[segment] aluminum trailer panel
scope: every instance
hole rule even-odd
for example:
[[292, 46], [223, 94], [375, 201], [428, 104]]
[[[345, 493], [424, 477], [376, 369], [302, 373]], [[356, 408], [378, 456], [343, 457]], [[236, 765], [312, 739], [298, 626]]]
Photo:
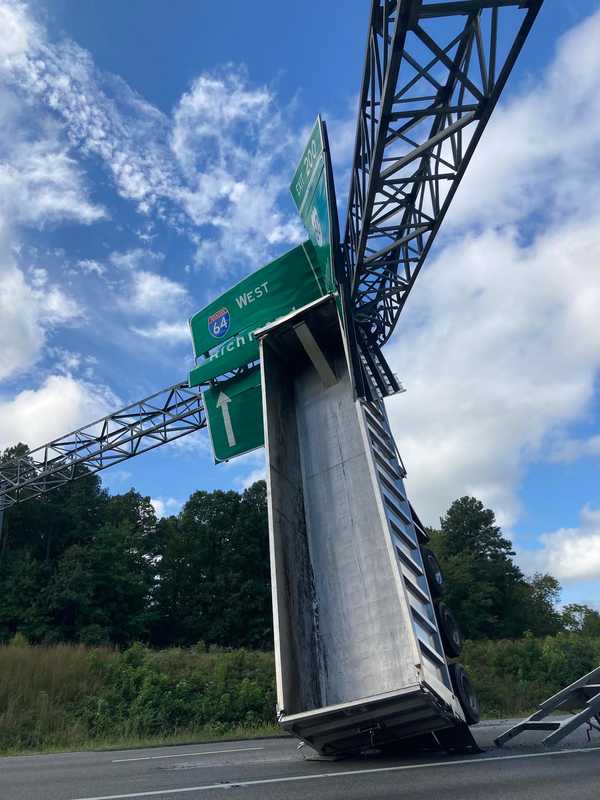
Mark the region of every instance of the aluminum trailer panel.
[[[404, 489], [401, 469], [382, 405], [356, 400], [347, 365], [347, 355], [334, 301], [324, 299], [259, 332], [263, 391], [278, 708], [280, 724], [323, 753], [345, 752], [378, 743], [464, 723], [463, 713], [453, 692], [422, 561], [418, 537]], [[306, 328], [314, 341], [307, 349]]]

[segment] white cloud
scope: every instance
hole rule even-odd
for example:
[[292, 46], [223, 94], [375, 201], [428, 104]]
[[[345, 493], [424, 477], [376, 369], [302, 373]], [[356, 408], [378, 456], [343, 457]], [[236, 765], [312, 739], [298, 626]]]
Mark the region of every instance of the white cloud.
[[36, 362], [40, 355], [48, 332], [53, 327], [72, 322], [81, 316], [83, 312], [79, 304], [59, 287], [49, 283], [46, 271], [41, 269], [32, 270], [30, 283], [23, 272], [17, 265], [11, 243], [10, 230], [0, 221], [0, 316], [0, 381], [24, 371]]
[[130, 330], [144, 339], [162, 344], [176, 344], [190, 340], [189, 326], [185, 320], [191, 307], [191, 299], [187, 289], [184, 285], [156, 272], [152, 272], [143, 267], [155, 265], [163, 260], [163, 254], [141, 248], [137, 248], [124, 252], [113, 252], [109, 257], [109, 262], [126, 274], [121, 286], [118, 304], [126, 314], [151, 318], [151, 321], [143, 325], [138, 324], [130, 326]]
[[540, 235], [530, 247], [522, 247], [514, 233], [488, 231], [445, 248], [423, 274], [400, 325], [401, 333], [387, 350], [408, 391], [387, 403], [409, 476], [408, 486], [419, 514], [434, 524], [453, 499], [464, 494], [474, 494], [500, 512], [505, 523], [512, 522], [520, 510], [515, 495], [525, 464], [542, 457], [547, 438], [582, 415], [593, 397], [595, 375], [600, 365], [600, 329], [596, 312], [600, 305], [600, 228], [595, 218], [588, 223], [566, 222], [560, 230]]
[[[473, 493], [496, 510], [502, 523], [510, 526], [519, 514], [518, 486], [528, 464], [557, 457], [557, 442], [568, 441], [567, 429], [590, 410], [600, 363], [600, 195], [596, 189], [600, 175], [600, 86], [594, 77], [600, 68], [600, 16], [599, 12], [563, 37], [555, 60], [541, 81], [497, 113], [453, 204], [450, 232], [421, 274], [386, 353], [408, 391], [387, 404], [409, 475], [407, 485], [418, 513], [433, 525], [454, 498]], [[580, 448], [568, 443], [561, 456], [595, 449], [596, 436]]]
[[[597, 76], [600, 70], [600, 12], [596, 12], [562, 37], [553, 62], [541, 80], [529, 86], [518, 96], [497, 108], [472, 160], [446, 220], [446, 226], [482, 224], [491, 225], [519, 222], [525, 214], [551, 212], [559, 225], [562, 212], [572, 212], [572, 203], [584, 209], [588, 203], [598, 208], [598, 194], [595, 181], [590, 179], [590, 171], [598, 168], [597, 153], [600, 136], [600, 94]], [[549, 209], [548, 194], [552, 196], [553, 201]]]
[[36, 268], [32, 268], [28, 271], [31, 277], [31, 285], [36, 289], [43, 289], [46, 285], [48, 281], [48, 274], [47, 270], [43, 268], [38, 267]]
[[98, 362], [94, 356], [88, 355], [78, 352], [74, 352], [61, 347], [47, 347], [46, 352], [49, 358], [52, 359], [52, 372], [57, 371], [62, 374], [70, 377], [75, 373], [80, 373], [89, 380], [95, 377], [95, 367]]
[[546, 572], [565, 582], [589, 579], [600, 578], [600, 510], [586, 505], [581, 511], [581, 523], [579, 528], [562, 528], [554, 532], [542, 534], [538, 539], [541, 546], [535, 550], [521, 550], [518, 554], [519, 563], [527, 573]]
[[112, 482], [116, 482], [125, 483], [132, 478], [132, 474], [130, 471], [123, 469], [113, 469], [110, 473]]
[[8, 160], [0, 163], [0, 209], [5, 217], [15, 222], [36, 225], [70, 219], [83, 223], [94, 222], [106, 216], [103, 209], [91, 203], [87, 198], [82, 174], [75, 161], [53, 138], [31, 142], [25, 142], [11, 149], [7, 155]]
[[151, 498], [150, 501], [155, 511], [157, 518], [161, 518], [172, 515], [178, 514], [184, 502], [173, 497], [168, 497], [164, 498], [158, 497], [160, 498]]
[[[359, 100], [358, 96], [348, 103], [345, 116], [337, 116], [328, 114], [325, 116], [334, 174], [338, 212], [343, 224], [345, 217], [355, 144], [357, 113], [358, 115]], [[303, 141], [307, 140], [305, 134]]]
[[177, 344], [183, 342], [190, 342], [191, 347], [191, 336], [189, 326], [187, 322], [169, 322], [164, 320], [160, 320], [155, 324], [145, 328], [134, 326], [130, 327], [132, 331], [143, 338], [151, 340], [155, 340], [163, 344]]
[[0, 214], [6, 223], [43, 226], [49, 223], [55, 224], [66, 220], [89, 224], [106, 217], [106, 211], [89, 199], [84, 173], [71, 153], [62, 128], [47, 112], [38, 109], [33, 116], [11, 81], [4, 85], [0, 68], [0, 117], [2, 132], [0, 140]]
[[106, 268], [101, 263], [94, 259], [82, 259], [77, 262], [76, 267], [85, 274], [94, 274], [101, 278], [106, 272]]
[[2, 284], [0, 295], [0, 336], [2, 343], [0, 350], [0, 380], [15, 374], [27, 367], [38, 358], [44, 339], [44, 332], [40, 326], [36, 303], [32, 301], [33, 297], [31, 288], [27, 285], [22, 272], [9, 262], [4, 262], [0, 270], [0, 280]]
[[233, 482], [239, 489], [244, 490], [248, 488], [255, 482], [259, 480], [264, 480], [266, 476], [265, 454], [264, 449], [259, 449], [244, 454], [221, 466], [222, 469], [248, 470], [235, 478]]
[[171, 451], [176, 451], [185, 455], [212, 456], [212, 450], [207, 431], [202, 429], [179, 438], [172, 441], [170, 445]]
[[150, 265], [160, 263], [164, 258], [163, 254], [142, 248], [136, 248], [121, 252], [116, 251], [110, 254], [109, 259], [110, 263], [121, 270], [128, 271], [133, 271], [146, 268]]
[[131, 312], [143, 314], [163, 314], [176, 311], [180, 314], [185, 307], [189, 298], [186, 288], [182, 285], [170, 279], [158, 274], [141, 270], [132, 274], [131, 288], [129, 296], [121, 302]]
[[[221, 71], [199, 75], [168, 117], [134, 92], [118, 77], [98, 71], [89, 53], [68, 39], [53, 44], [39, 25], [24, 33], [29, 20], [22, 5], [18, 9], [20, 35], [2, 63], [6, 82], [15, 87], [31, 102], [52, 110], [63, 121], [70, 143], [84, 153], [99, 157], [112, 175], [118, 193], [136, 203], [139, 211], [166, 219], [175, 229], [197, 235], [200, 226], [198, 258], [200, 265], [227, 271], [232, 266], [245, 273], [273, 255], [273, 244], [298, 242], [303, 235], [295, 214], [286, 217], [277, 207], [282, 192], [286, 194], [298, 147], [290, 125], [277, 108], [275, 96], [268, 86], [251, 86], [244, 69], [228, 63]], [[14, 10], [17, 6], [0, 1], [0, 7]]]
[[[160, 111], [147, 103], [116, 76], [104, 76], [96, 70], [90, 54], [68, 39], [56, 44], [49, 43], [41, 26], [31, 27], [26, 48], [0, 62], [6, 81], [14, 85], [31, 100], [36, 100], [59, 115], [64, 122], [71, 143], [86, 153], [100, 157], [112, 175], [120, 194], [146, 208], [155, 204], [159, 196], [168, 196], [174, 178], [165, 143], [167, 119]], [[5, 0], [0, 7], [15, 7]], [[21, 7], [24, 20], [31, 25], [30, 21]], [[103, 89], [109, 83], [110, 90]]]
[[[185, 167], [187, 172], [191, 172], [198, 168], [197, 158], [202, 158], [202, 151], [198, 152], [197, 143], [205, 144], [207, 140], [213, 141], [216, 147], [222, 134], [228, 135], [237, 125], [244, 130], [250, 119], [258, 127], [270, 126], [269, 114], [272, 103], [272, 95], [266, 87], [253, 90], [247, 87], [233, 64], [228, 66], [222, 75], [203, 75], [197, 78], [188, 93], [184, 94], [174, 114], [174, 127], [172, 137], [172, 148], [177, 158]], [[226, 104], [222, 103], [225, 97], [230, 101]]]
[[[347, 106], [347, 116], [338, 116], [326, 115], [326, 125], [334, 169], [341, 170], [352, 164], [354, 153], [356, 133], [356, 123], [359, 106], [359, 99], [357, 95]], [[337, 190], [338, 194], [347, 187], [338, 185]]]
[[248, 270], [269, 257], [269, 245], [281, 242], [300, 242], [304, 236], [296, 217], [285, 218], [278, 208], [278, 198], [287, 188], [297, 144], [276, 106], [276, 97], [267, 87], [250, 87], [244, 71], [231, 65], [219, 73], [201, 75], [182, 98], [175, 110], [171, 140], [172, 149], [188, 180], [180, 190], [179, 197], [187, 213], [196, 225], [208, 226], [208, 235], [200, 238], [196, 260], [200, 265], [225, 270], [232, 261]]
[[48, 327], [62, 325], [84, 316], [84, 311], [78, 302], [68, 295], [60, 288], [56, 286], [51, 286], [42, 291], [38, 289], [32, 293], [38, 304], [38, 310], [40, 322]]
[[256, 482], [261, 480], [265, 480], [266, 476], [266, 470], [264, 466], [253, 470], [244, 476], [235, 479], [235, 483], [240, 489], [244, 490], [248, 488]]
[[21, 441], [33, 448], [104, 415], [119, 405], [118, 398], [107, 388], [99, 384], [78, 380], [69, 375], [50, 375], [39, 388], [23, 390], [12, 399], [0, 399], [0, 450]]
[[570, 463], [582, 458], [593, 457], [600, 456], [600, 435], [595, 435], [585, 439], [565, 438], [557, 442], [553, 447], [550, 456], [550, 460], [557, 463]]
[[22, 3], [14, 2], [5, 2], [0, 7], [0, 29], [2, 33], [0, 40], [0, 65], [9, 65], [13, 59], [20, 57], [27, 51], [30, 41], [34, 34], [34, 28], [26, 13], [25, 7]]
[[[39, 120], [39, 136], [33, 138], [21, 128], [20, 111], [11, 93], [2, 92], [2, 100], [9, 98], [2, 111], [3, 136], [0, 141], [0, 311], [0, 380], [22, 373], [38, 361], [49, 333], [54, 328], [71, 323], [83, 317], [84, 309], [72, 295], [50, 278], [47, 268], [37, 265], [27, 269], [24, 253], [30, 252], [20, 242], [23, 225], [41, 226], [66, 220], [87, 224], [102, 217], [105, 212], [88, 200], [82, 174], [73, 159], [69, 157], [55, 125]], [[0, 5], [0, 14], [23, 16], [21, 5], [4, 6]]]

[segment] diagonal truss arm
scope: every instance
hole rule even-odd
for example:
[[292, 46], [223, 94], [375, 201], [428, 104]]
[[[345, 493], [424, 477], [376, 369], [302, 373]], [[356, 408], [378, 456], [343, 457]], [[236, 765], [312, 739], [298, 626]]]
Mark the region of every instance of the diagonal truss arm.
[[62, 437], [54, 440], [18, 458], [0, 464], [0, 512], [16, 503], [35, 497], [58, 487], [79, 476], [77, 467], [82, 465], [92, 472], [96, 472], [206, 427], [206, 419], [201, 393], [198, 387], [189, 388], [186, 382], [174, 385]]
[[388, 340], [461, 179], [538, 12], [544, 0], [373, 0], [360, 102], [344, 244], [347, 274], [350, 282], [355, 320], [366, 343], [380, 347]]

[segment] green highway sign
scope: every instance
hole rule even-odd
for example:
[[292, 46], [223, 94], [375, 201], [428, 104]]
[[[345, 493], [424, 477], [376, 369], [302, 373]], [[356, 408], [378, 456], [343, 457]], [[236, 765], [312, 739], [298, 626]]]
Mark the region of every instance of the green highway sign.
[[322, 119], [318, 116], [290, 187], [291, 193], [315, 250], [320, 273], [327, 293], [336, 291], [336, 284], [334, 278], [333, 249], [331, 228], [332, 220], [332, 200], [329, 196], [328, 173], [330, 169], [329, 159]]
[[293, 178], [290, 190], [295, 203], [300, 212], [319, 173], [323, 166], [322, 157], [324, 146], [320, 117], [318, 117], [310, 134], [309, 139]]
[[204, 358], [190, 374], [190, 386], [198, 385], [258, 359], [258, 347], [253, 338], [253, 330], [311, 302], [326, 293], [319, 270], [318, 258], [312, 243], [308, 241], [253, 273], [192, 317], [190, 323], [195, 355]]
[[309, 235], [309, 240], [248, 276], [191, 318], [190, 325], [197, 364], [188, 377], [190, 386], [201, 385], [238, 368], [256, 362], [259, 357], [258, 345], [254, 339], [255, 330], [337, 289], [334, 277], [334, 247], [337, 240], [337, 222], [331, 172], [331, 166], [324, 124], [318, 116], [291, 185], [291, 192]]
[[240, 367], [258, 360], [259, 356], [258, 344], [254, 338], [252, 329], [240, 332], [216, 348], [191, 371], [189, 377], [189, 386], [195, 386], [200, 385]]
[[256, 367], [228, 381], [222, 382], [204, 391], [203, 396], [215, 463], [223, 462], [264, 445], [264, 437], [260, 369]]

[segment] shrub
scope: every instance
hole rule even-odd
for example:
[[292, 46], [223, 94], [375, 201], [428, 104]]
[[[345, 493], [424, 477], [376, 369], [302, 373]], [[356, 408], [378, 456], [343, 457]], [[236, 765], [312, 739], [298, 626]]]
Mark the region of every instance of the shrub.
[[[69, 748], [130, 742], [164, 741], [177, 736], [198, 739], [251, 734], [255, 730], [274, 730], [275, 716], [274, 664], [272, 652], [196, 648], [153, 651], [137, 643], [121, 653], [108, 647], [87, 647], [80, 645], [29, 646], [23, 636], [0, 648], [0, 752]], [[518, 640], [466, 642], [462, 657], [479, 694], [484, 716], [524, 716], [545, 698], [600, 664], [600, 639], [571, 633], [538, 639], [528, 636]]]
[[521, 639], [492, 641], [486, 640], [466, 642], [462, 658], [478, 692], [483, 712], [487, 717], [524, 715], [534, 709], [539, 703], [579, 677], [600, 665], [600, 638], [593, 638], [571, 633], [562, 633], [541, 639], [526, 636]]
[[154, 652], [137, 643], [122, 653], [108, 648], [67, 645], [28, 647], [11, 645], [0, 648], [0, 751], [81, 746], [101, 742], [156, 737], [166, 738], [186, 732], [190, 736], [212, 737], [274, 725], [275, 697], [272, 653], [247, 651], [200, 652], [176, 648]]

